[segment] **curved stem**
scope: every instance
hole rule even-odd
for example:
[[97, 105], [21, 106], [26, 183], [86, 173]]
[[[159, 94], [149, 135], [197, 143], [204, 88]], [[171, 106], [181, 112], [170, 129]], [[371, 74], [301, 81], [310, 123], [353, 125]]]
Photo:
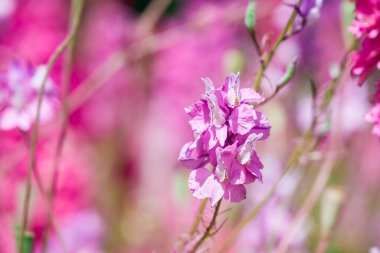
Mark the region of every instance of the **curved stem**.
[[217, 204], [215, 208], [215, 210], [212, 219], [210, 223], [199, 240], [197, 242], [194, 247], [190, 250], [190, 253], [195, 253], [197, 249], [201, 246], [208, 237], [212, 234], [211, 231], [215, 225], [216, 223], [216, 219], [218, 215], [222, 201], [221, 199]]
[[[30, 157], [27, 172], [26, 185], [24, 201], [24, 205], [22, 215], [22, 222], [21, 233], [20, 237], [24, 238], [26, 229], [28, 225], [28, 219], [30, 203], [31, 193], [31, 180], [32, 172], [36, 166], [36, 148], [38, 140], [39, 134], [39, 128], [41, 108], [45, 92], [46, 84], [49, 74], [51, 70], [58, 58], [64, 51], [72, 41], [79, 25], [79, 18], [83, 5], [83, 0], [76, 0], [78, 8], [76, 18], [73, 25], [75, 29], [72, 30], [67, 37], [63, 40], [50, 57], [47, 64], [47, 69], [44, 77], [41, 84], [41, 89], [38, 96], [36, 116], [35, 118], [33, 130], [30, 145]], [[24, 241], [25, 240], [21, 240], [18, 252], [23, 253]]]
[[302, 2], [302, 0], [298, 0], [298, 1], [291, 15], [284, 28], [281, 32], [279, 36], [265, 59], [260, 66], [260, 69], [257, 75], [255, 82], [253, 86], [256, 91], [259, 91], [261, 82], [264, 75], [265, 71], [267, 68], [273, 57], [281, 43], [285, 40], [288, 33], [292, 28], [294, 26], [294, 22], [296, 17], [298, 13], [296, 7], [300, 6]]
[[196, 215], [196, 217], [192, 226], [189, 233], [191, 236], [194, 235], [197, 230], [198, 226], [200, 222], [204, 211], [207, 203], [207, 199], [203, 199], [199, 207], [199, 209]]
[[[291, 168], [295, 167], [298, 163], [301, 156], [306, 153], [311, 151], [315, 148], [316, 144], [315, 138], [313, 133], [319, 117], [329, 106], [335, 94], [336, 89], [340, 83], [342, 77], [348, 61], [349, 52], [353, 50], [356, 46], [356, 42], [354, 42], [349, 49], [345, 54], [342, 59], [340, 65], [340, 71], [338, 75], [332, 79], [329, 85], [322, 98], [322, 101], [314, 118], [311, 125], [304, 135], [300, 143], [292, 153], [282, 173], [265, 196], [249, 213], [238, 225], [229, 237], [227, 241], [222, 245], [220, 252], [225, 252], [230, 246], [234, 241], [243, 228], [254, 218], [267, 203], [275, 192], [280, 182]], [[310, 141], [313, 144], [307, 145]]]
[[[314, 124], [312, 124], [308, 131], [304, 134], [303, 138], [300, 143], [293, 152], [290, 157], [285, 168], [270, 189], [263, 198], [248, 214], [243, 220], [239, 222], [239, 223], [232, 233], [224, 243], [218, 252], [224, 252], [230, 247], [244, 227], [256, 216], [267, 203], [271, 198], [276, 191], [278, 186], [289, 170], [297, 165], [302, 155], [308, 152], [314, 148], [313, 136]], [[308, 145], [310, 142], [313, 144]]]
[[[79, 22], [83, 6], [83, 2], [76, 2], [76, 0], [72, 0], [70, 20], [70, 28], [73, 32], [74, 36], [71, 42], [68, 47], [67, 56], [65, 60], [64, 68], [62, 76], [62, 125], [59, 133], [57, 145], [55, 150], [55, 154], [53, 160], [52, 176], [50, 189], [48, 189], [47, 194], [48, 208], [50, 211], [51, 215], [53, 215], [53, 206], [54, 198], [56, 191], [56, 187], [58, 180], [59, 171], [58, 170], [60, 161], [65, 139], [67, 134], [68, 126], [69, 107], [68, 100], [68, 94], [71, 82], [72, 68], [79, 26], [80, 25], [76, 23]], [[53, 226], [52, 219], [49, 219], [44, 231], [43, 240], [43, 252], [46, 252], [50, 228]]]
[[298, 212], [294, 220], [284, 235], [277, 248], [274, 252], [281, 253], [288, 252], [288, 248], [293, 238], [317, 202], [320, 196], [323, 191], [330, 176], [334, 163], [336, 155], [333, 151], [328, 153], [327, 157], [322, 166], [319, 173], [317, 178], [314, 183], [312, 189], [306, 198], [306, 201]]

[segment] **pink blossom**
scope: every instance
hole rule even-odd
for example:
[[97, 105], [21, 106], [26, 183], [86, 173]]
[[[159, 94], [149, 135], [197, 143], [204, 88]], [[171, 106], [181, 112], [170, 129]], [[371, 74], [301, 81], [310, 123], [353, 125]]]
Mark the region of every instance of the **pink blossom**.
[[[270, 125], [265, 115], [255, 110], [253, 105], [263, 101], [262, 97], [251, 89], [240, 89], [240, 83], [239, 74], [230, 74], [222, 85], [216, 89], [209, 78], [202, 79], [205, 85], [205, 93], [200, 100], [184, 110], [190, 117], [190, 124], [194, 133], [195, 140], [185, 144], [180, 153], [179, 160], [184, 166], [193, 170], [190, 175], [188, 185], [194, 196], [199, 199], [209, 198], [213, 207], [223, 196], [228, 202], [239, 202], [246, 198], [245, 184], [253, 183], [256, 179], [262, 180], [262, 175], [260, 171], [263, 167], [255, 149], [256, 141], [268, 138], [270, 130]], [[205, 168], [206, 164], [211, 164], [213, 168], [211, 171]]]
[[[38, 100], [38, 96], [41, 88], [42, 80], [46, 72], [46, 66], [39, 66], [35, 68], [27, 64], [23, 64], [14, 60], [10, 65], [7, 72], [3, 77], [2, 83], [0, 87], [0, 130], [9, 130], [17, 128], [23, 131], [28, 131], [31, 127], [36, 115]], [[42, 121], [46, 121], [52, 118], [54, 114], [54, 108], [57, 103], [57, 95], [54, 84], [49, 79], [46, 84], [45, 94], [45, 98], [42, 104], [40, 117]]]
[[359, 77], [359, 84], [361, 86], [375, 68], [379, 69], [380, 67], [380, 2], [376, 0], [356, 0], [356, 16], [351, 26], [350, 31], [359, 39], [363, 39], [361, 45], [361, 49], [353, 53], [353, 59], [352, 75]]
[[373, 123], [374, 124], [372, 132], [373, 134], [379, 136], [380, 138], [380, 103], [377, 103], [374, 107], [373, 106], [367, 114], [366, 114], [365, 118], [369, 123]]

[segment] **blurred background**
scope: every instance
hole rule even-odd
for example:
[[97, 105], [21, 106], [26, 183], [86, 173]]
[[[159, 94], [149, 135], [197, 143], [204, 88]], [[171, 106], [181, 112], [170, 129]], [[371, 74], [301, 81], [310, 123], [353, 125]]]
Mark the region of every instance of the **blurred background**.
[[[259, 67], [252, 41], [244, 25], [244, 16], [248, 0], [192, 0], [94, 0], [86, 1], [78, 34], [69, 98], [70, 106], [69, 126], [59, 166], [59, 177], [53, 212], [61, 240], [52, 231], [45, 252], [63, 253], [62, 242], [69, 252], [87, 253], [114, 252], [169, 252], [186, 239], [184, 235], [190, 227], [200, 202], [192, 197], [187, 187], [188, 170], [182, 167], [177, 160], [181, 146], [193, 138], [184, 108], [199, 98], [203, 91], [202, 77], [209, 77], [219, 86], [230, 72], [240, 72], [243, 87], [251, 87]], [[345, 54], [350, 36], [347, 31], [352, 12], [344, 6], [348, 3], [338, 0], [325, 0], [319, 12], [309, 19], [303, 31], [282, 44], [266, 73], [262, 88], [263, 97], [269, 96], [291, 60], [298, 55], [299, 61], [295, 78], [275, 99], [260, 109], [266, 113], [272, 126], [271, 136], [267, 142], [258, 144], [257, 148], [264, 165], [264, 182], [248, 185], [248, 200], [238, 204], [224, 204], [226, 222], [219, 233], [207, 243], [214, 248], [226, 239], [237, 223], [264, 195], [281, 171], [289, 155], [312, 120], [313, 101], [309, 81], [314, 79], [318, 92], [323, 91], [331, 78], [331, 73]], [[337, 198], [342, 201], [338, 213], [334, 218], [328, 252], [367, 252], [371, 246], [380, 246], [380, 171], [379, 140], [371, 134], [371, 126], [363, 120], [370, 106], [367, 87], [359, 88], [347, 73], [342, 80], [323, 128], [335, 129], [338, 155], [321, 199], [302, 224], [292, 241], [288, 252], [314, 252], [324, 230], [323, 215]], [[69, 22], [70, 0], [0, 0], [0, 68], [5, 72], [13, 58], [37, 66], [46, 63], [50, 55], [66, 36]], [[325, 135], [321, 145], [286, 177], [270, 202], [254, 220], [246, 226], [229, 252], [272, 252], [286, 232], [305, 199], [323, 163], [325, 144], [331, 137]], [[0, 252], [15, 253], [15, 227], [20, 221], [29, 154], [28, 149], [29, 135], [15, 129], [0, 132]], [[257, 0], [256, 33], [263, 48], [269, 48], [288, 19], [292, 8], [278, 0]], [[37, 149], [37, 168], [44, 186], [50, 185], [54, 155], [61, 125], [57, 111], [56, 119], [42, 124]], [[35, 252], [42, 252], [44, 231], [48, 221], [46, 197], [41, 194], [34, 179], [29, 230], [35, 234]], [[60, 88], [63, 60], [59, 59], [52, 72], [51, 79]], [[206, 216], [212, 214], [207, 206]]]

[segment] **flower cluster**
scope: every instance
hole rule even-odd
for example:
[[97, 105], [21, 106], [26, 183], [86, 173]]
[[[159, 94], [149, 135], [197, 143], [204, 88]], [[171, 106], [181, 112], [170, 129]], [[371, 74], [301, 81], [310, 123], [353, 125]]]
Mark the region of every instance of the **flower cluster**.
[[[213, 207], [222, 197], [231, 202], [239, 202], [246, 197], [245, 185], [253, 182], [257, 179], [262, 181], [261, 170], [263, 166], [255, 150], [256, 141], [268, 138], [270, 131], [270, 125], [265, 115], [255, 110], [253, 105], [262, 102], [263, 98], [251, 88], [240, 89], [240, 83], [239, 74], [230, 74], [222, 85], [216, 89], [209, 78], [202, 79], [205, 86], [205, 93], [202, 98], [184, 110], [191, 118], [189, 122], [194, 132], [195, 140], [185, 144], [180, 153], [179, 160], [186, 167], [193, 170], [189, 177], [188, 183], [194, 197], [201, 199], [209, 198]], [[210, 169], [205, 168], [209, 164]]]
[[365, 118], [368, 122], [374, 124], [374, 126], [372, 132], [375, 135], [380, 137], [380, 103], [375, 104], [366, 115]]
[[[357, 39], [362, 39], [361, 48], [360, 50], [353, 53], [353, 60], [352, 75], [359, 77], [359, 85], [362, 85], [365, 81], [375, 69], [380, 69], [380, 0], [356, 0], [356, 16], [350, 29]], [[366, 115], [366, 120], [374, 125], [372, 133], [380, 137], [380, 103], [379, 99], [380, 89], [380, 81], [377, 85], [377, 90], [374, 97], [378, 101], [373, 108]]]
[[[9, 130], [17, 128], [23, 131], [29, 131], [36, 116], [38, 97], [43, 79], [46, 73], [46, 66], [39, 66], [35, 69], [30, 65], [21, 63], [17, 61], [13, 61], [10, 65], [7, 72], [1, 77], [0, 84], [0, 130]], [[41, 121], [46, 121], [54, 116], [54, 106], [57, 102], [57, 92], [51, 80], [48, 80], [46, 84], [45, 94], [45, 98], [41, 106]]]
[[376, 0], [356, 0], [356, 16], [349, 30], [354, 34], [357, 39], [362, 39], [361, 48], [359, 51], [354, 52], [353, 57], [352, 75], [359, 77], [359, 84], [361, 86], [375, 68], [380, 69], [380, 1]]

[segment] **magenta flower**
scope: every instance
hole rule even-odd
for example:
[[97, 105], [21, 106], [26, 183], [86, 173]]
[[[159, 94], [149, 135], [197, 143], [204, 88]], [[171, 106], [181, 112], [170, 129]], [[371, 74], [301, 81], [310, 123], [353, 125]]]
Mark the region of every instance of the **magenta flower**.
[[353, 62], [352, 75], [359, 77], [359, 85], [362, 85], [375, 68], [380, 69], [380, 2], [377, 0], [356, 0], [356, 16], [349, 30], [359, 39], [362, 39], [361, 48], [359, 51], [355, 51], [352, 58]]
[[[254, 105], [265, 100], [252, 89], [240, 89], [239, 74], [229, 74], [222, 86], [216, 89], [209, 78], [202, 79], [205, 85], [205, 93], [202, 98], [184, 110], [190, 117], [190, 124], [194, 133], [195, 140], [184, 145], [179, 156], [179, 161], [186, 167], [193, 170], [190, 174], [188, 183], [194, 197], [201, 199], [209, 198], [213, 207], [223, 197], [230, 202], [239, 202], [246, 198], [245, 185], [258, 180], [262, 181], [261, 170], [263, 166], [255, 150], [256, 141], [268, 138], [270, 131], [270, 125], [265, 115], [255, 110]], [[212, 166], [212, 170], [205, 169], [208, 164]]]
[[[38, 96], [41, 88], [42, 80], [46, 72], [46, 66], [39, 66], [35, 69], [29, 65], [15, 61], [11, 63], [7, 72], [3, 77], [0, 86], [0, 130], [9, 130], [17, 128], [23, 131], [28, 131], [31, 127], [36, 115]], [[41, 121], [46, 121], [52, 118], [54, 114], [54, 107], [57, 102], [56, 90], [51, 80], [48, 80], [46, 84], [46, 91], [44, 100], [41, 107]]]
[[372, 132], [373, 134], [378, 136], [379, 138], [380, 136], [380, 103], [378, 103], [373, 107], [371, 108], [369, 112], [365, 115], [365, 119], [370, 123], [374, 124]]

